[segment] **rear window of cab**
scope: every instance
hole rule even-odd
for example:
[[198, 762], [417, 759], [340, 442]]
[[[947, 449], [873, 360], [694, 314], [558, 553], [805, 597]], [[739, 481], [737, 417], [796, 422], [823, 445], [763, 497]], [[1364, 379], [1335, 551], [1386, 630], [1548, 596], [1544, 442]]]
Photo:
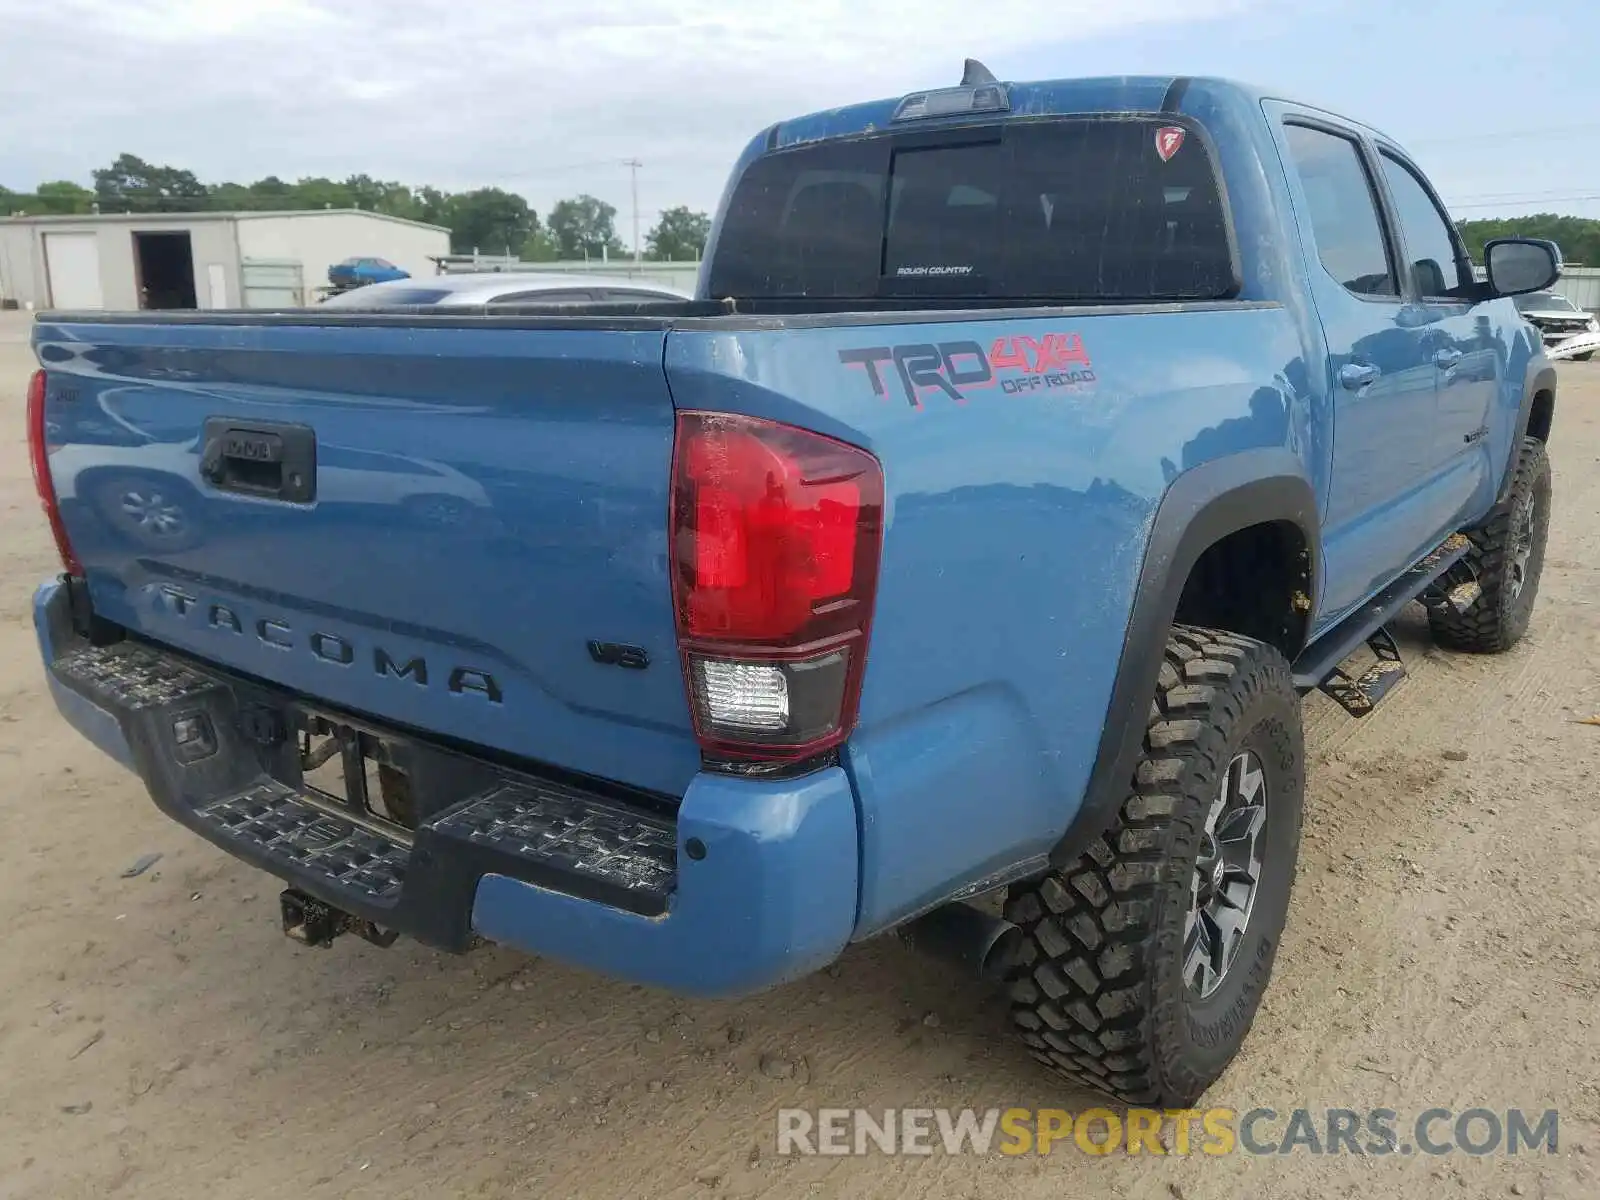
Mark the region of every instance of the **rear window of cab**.
[[954, 131], [895, 133], [810, 144], [753, 160], [738, 182], [727, 206], [707, 283], [714, 298], [859, 300], [923, 297], [1104, 302], [1228, 298], [1239, 290], [1236, 256], [1221, 187], [1206, 141], [1195, 126], [1163, 114], [1015, 120]]

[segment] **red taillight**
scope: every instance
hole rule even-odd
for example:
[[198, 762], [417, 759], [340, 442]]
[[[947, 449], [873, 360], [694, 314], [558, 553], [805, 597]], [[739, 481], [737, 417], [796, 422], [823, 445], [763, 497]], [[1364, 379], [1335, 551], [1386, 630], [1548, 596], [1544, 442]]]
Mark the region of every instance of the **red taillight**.
[[82, 568], [73, 550], [60, 514], [54, 483], [49, 469], [45, 414], [46, 374], [42, 369], [35, 372], [30, 381], [27, 397], [27, 425], [31, 464], [37, 493], [50, 527], [63, 566], [69, 574], [82, 576]]
[[686, 411], [678, 415], [671, 526], [674, 593], [685, 674], [698, 737], [708, 753], [783, 762], [812, 756], [843, 741], [855, 721], [876, 587], [881, 535], [884, 478], [877, 460], [864, 450], [802, 429], [756, 418]]

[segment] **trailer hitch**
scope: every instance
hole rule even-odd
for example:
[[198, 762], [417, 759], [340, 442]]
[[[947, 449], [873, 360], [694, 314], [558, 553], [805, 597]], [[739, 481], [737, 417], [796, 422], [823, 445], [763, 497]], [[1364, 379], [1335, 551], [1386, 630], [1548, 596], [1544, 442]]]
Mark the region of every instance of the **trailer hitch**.
[[375, 945], [386, 948], [392, 945], [398, 937], [397, 931], [383, 929], [372, 921], [349, 914], [296, 889], [286, 889], [279, 896], [283, 933], [292, 939], [308, 946], [327, 947], [341, 934], [350, 932]]

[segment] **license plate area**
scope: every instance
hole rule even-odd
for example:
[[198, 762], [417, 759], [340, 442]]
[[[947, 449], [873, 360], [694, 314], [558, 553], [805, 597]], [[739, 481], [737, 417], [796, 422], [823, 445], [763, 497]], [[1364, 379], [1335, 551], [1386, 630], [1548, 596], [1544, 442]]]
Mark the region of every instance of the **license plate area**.
[[346, 812], [353, 819], [378, 823], [390, 834], [408, 834], [418, 827], [418, 810], [406, 745], [400, 739], [329, 716], [305, 712], [298, 723], [296, 734], [302, 787], [313, 796]]

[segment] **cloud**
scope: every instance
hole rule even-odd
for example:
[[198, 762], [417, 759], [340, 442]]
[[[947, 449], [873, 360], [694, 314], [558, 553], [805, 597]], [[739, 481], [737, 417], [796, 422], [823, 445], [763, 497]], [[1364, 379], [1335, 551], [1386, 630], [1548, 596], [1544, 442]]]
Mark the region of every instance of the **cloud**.
[[[964, 55], [984, 57], [998, 74], [1042, 44], [1070, 44], [1144, 25], [1199, 19], [1240, 8], [1246, 0], [991, 0], [979, 6], [954, 0], [534, 0], [53, 0], [0, 0], [1, 184], [22, 190], [47, 177], [80, 179], [125, 150], [157, 162], [189, 168], [208, 181], [357, 173], [449, 188], [494, 185], [520, 190], [542, 213], [559, 197], [589, 190], [628, 212], [627, 158], [641, 158], [641, 205], [647, 213], [679, 203], [712, 208], [731, 160], [750, 136], [776, 119], [956, 80]], [[1093, 73], [1082, 60], [1064, 59], [1061, 74]]]

